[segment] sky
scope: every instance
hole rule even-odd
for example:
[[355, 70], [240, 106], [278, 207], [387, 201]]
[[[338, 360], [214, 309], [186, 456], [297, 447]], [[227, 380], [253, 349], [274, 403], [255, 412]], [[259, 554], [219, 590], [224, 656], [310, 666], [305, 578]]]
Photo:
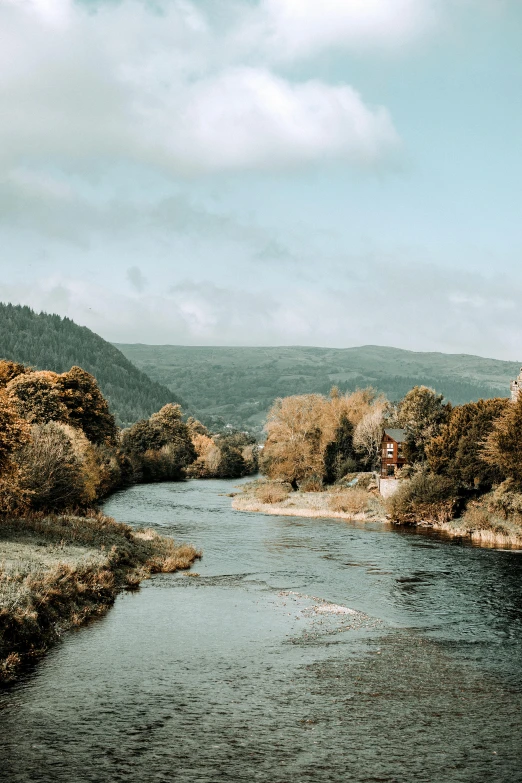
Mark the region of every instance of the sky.
[[374, 344], [417, 350], [475, 354], [513, 360], [522, 360], [522, 5], [516, 0], [64, 0], [0, 0], [0, 299], [67, 316], [111, 341], [195, 345], [309, 345], [339, 347]]

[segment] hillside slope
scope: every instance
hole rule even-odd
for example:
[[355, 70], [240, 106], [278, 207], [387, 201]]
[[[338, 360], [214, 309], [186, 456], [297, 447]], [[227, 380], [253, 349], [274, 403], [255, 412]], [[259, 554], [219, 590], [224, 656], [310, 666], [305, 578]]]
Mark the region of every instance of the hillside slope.
[[334, 384], [344, 391], [372, 385], [393, 400], [399, 399], [415, 384], [425, 384], [435, 388], [455, 405], [484, 397], [509, 396], [509, 380], [517, 376], [520, 368], [516, 363], [472, 356], [437, 353], [417, 353], [388, 347], [368, 346], [345, 349], [334, 349], [309, 347], [275, 347], [261, 348], [161, 346], [118, 344], [118, 348], [134, 363], [157, 381], [174, 389], [192, 402], [206, 422], [259, 430], [269, 407], [275, 398], [292, 394], [314, 392], [327, 393]]
[[78, 365], [95, 376], [120, 425], [124, 426], [149, 416], [168, 402], [180, 402], [179, 397], [166, 387], [152, 380], [135, 366], [115, 347], [87, 328], [79, 326], [70, 319], [44, 313], [37, 314], [28, 307], [0, 303], [0, 358], [9, 359], [30, 365], [37, 369], [49, 369], [59, 372], [67, 371], [74, 365]]

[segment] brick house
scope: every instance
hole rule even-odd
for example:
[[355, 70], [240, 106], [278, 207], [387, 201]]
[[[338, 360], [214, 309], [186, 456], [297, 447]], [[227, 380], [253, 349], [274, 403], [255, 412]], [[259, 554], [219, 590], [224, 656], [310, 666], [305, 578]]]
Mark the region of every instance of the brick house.
[[396, 470], [402, 467], [406, 462], [403, 453], [403, 445], [405, 441], [405, 433], [404, 429], [385, 429], [383, 435], [381, 446], [381, 478], [390, 478], [395, 476]]

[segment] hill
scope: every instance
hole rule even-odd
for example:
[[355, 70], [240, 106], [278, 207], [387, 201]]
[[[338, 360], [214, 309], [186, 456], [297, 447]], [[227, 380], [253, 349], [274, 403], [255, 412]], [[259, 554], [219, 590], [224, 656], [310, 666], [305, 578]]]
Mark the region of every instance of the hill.
[[143, 418], [147, 418], [168, 402], [181, 402], [180, 398], [166, 387], [155, 381], [135, 366], [115, 347], [87, 328], [79, 326], [70, 319], [44, 313], [36, 313], [28, 307], [0, 303], [0, 358], [10, 359], [30, 365], [37, 369], [49, 369], [60, 373], [69, 370], [71, 366], [78, 365], [96, 377], [100, 387], [120, 425], [125, 426]]
[[484, 397], [509, 396], [509, 381], [517, 376], [520, 368], [517, 363], [472, 356], [437, 353], [419, 353], [387, 347], [371, 346], [343, 349], [304, 347], [198, 347], [117, 344], [118, 348], [136, 365], [157, 381], [171, 388], [192, 402], [205, 423], [216, 426], [228, 425], [260, 432], [267, 411], [275, 398], [292, 394], [315, 392], [326, 393], [336, 384], [342, 391], [371, 386], [383, 392], [392, 400], [400, 399], [413, 385], [423, 384], [433, 387], [456, 405]]

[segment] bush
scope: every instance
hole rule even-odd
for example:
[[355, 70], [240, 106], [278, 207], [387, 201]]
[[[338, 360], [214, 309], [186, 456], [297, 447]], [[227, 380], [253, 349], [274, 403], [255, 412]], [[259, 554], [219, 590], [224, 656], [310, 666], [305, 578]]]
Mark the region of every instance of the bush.
[[282, 484], [276, 483], [275, 484], [269, 483], [261, 484], [256, 490], [256, 496], [262, 503], [271, 504], [280, 503], [287, 499], [290, 493], [290, 488]]
[[500, 514], [505, 519], [516, 517], [522, 518], [522, 494], [518, 489], [518, 485], [512, 480], [508, 479], [502, 484], [489, 496], [488, 509], [491, 512]]
[[86, 500], [86, 482], [82, 463], [71, 440], [66, 426], [55, 422], [45, 424], [33, 425], [30, 442], [23, 447], [16, 457], [20, 468], [22, 488], [29, 494], [31, 505], [35, 510], [51, 511], [69, 509], [82, 505]]
[[333, 495], [329, 502], [330, 509], [335, 512], [354, 514], [362, 513], [366, 510], [369, 497], [368, 492], [361, 488], [354, 488], [337, 493]]
[[449, 521], [453, 517], [457, 501], [457, 494], [454, 482], [446, 477], [423, 472], [415, 475], [411, 480], [402, 482], [397, 491], [388, 501], [388, 509], [393, 520], [403, 524], [414, 524], [420, 520], [432, 523], [440, 523]]
[[299, 485], [299, 489], [304, 492], [322, 492], [324, 489], [322, 478], [318, 476], [312, 476], [302, 481]]

